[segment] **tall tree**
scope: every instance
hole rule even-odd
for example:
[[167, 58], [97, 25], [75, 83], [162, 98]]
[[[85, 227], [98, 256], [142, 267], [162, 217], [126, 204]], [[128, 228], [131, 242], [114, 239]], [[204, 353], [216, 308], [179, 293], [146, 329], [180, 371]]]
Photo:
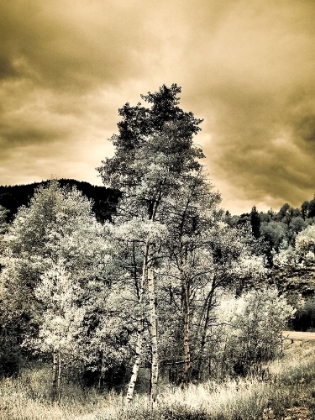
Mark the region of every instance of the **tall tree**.
[[[191, 112], [185, 112], [178, 106], [179, 100], [178, 95], [182, 90], [174, 83], [170, 88], [163, 85], [158, 92], [148, 94], [141, 97], [152, 107], [143, 107], [140, 103], [132, 108], [128, 103], [118, 111], [123, 120], [118, 123], [118, 134], [112, 137], [113, 144], [116, 148], [114, 157], [106, 159], [98, 169], [106, 186], [115, 187], [122, 191], [123, 197], [118, 208], [119, 217], [123, 217], [128, 220], [137, 219], [150, 222], [152, 226], [163, 223], [163, 213], [164, 204], [178, 188], [184, 176], [194, 171], [199, 171], [201, 166], [198, 160], [204, 156], [201, 149], [193, 145], [193, 135], [199, 132], [201, 120], [195, 118]], [[158, 369], [158, 349], [157, 326], [158, 317], [156, 301], [155, 263], [158, 256], [159, 244], [148, 235], [143, 251], [143, 257], [141, 291], [139, 299], [143, 299], [143, 293], [147, 294], [149, 302], [151, 349], [152, 358], [151, 369], [151, 398], [155, 403], [157, 395]], [[137, 377], [137, 367], [140, 360], [137, 356], [127, 397], [129, 401], [132, 397], [133, 388]], [[137, 347], [140, 351], [142, 334], [140, 324], [138, 333], [139, 339]]]
[[[206, 247], [209, 229], [217, 227], [219, 211], [216, 215], [216, 207], [220, 199], [219, 194], [211, 191], [211, 185], [204, 177], [201, 172], [183, 177], [182, 184], [167, 203], [167, 217], [165, 221], [168, 229], [168, 234], [165, 246], [168, 256], [168, 261], [161, 273], [164, 278], [165, 287], [170, 293], [171, 301], [180, 309], [179, 334], [182, 345], [182, 363], [183, 367], [182, 378], [184, 385], [190, 381], [192, 367], [191, 358], [191, 313], [197, 290], [204, 286], [204, 279], [208, 277], [212, 269], [211, 255], [206, 253]], [[170, 312], [168, 306], [165, 310], [166, 316]]]

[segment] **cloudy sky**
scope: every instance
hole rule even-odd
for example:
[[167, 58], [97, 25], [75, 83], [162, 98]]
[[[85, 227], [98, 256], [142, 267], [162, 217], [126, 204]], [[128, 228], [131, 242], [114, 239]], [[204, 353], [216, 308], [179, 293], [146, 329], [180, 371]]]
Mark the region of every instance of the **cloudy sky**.
[[0, 6], [0, 186], [28, 183], [53, 177], [85, 180], [94, 184], [102, 184], [95, 169], [104, 157], [113, 155], [113, 147], [107, 139], [117, 130], [118, 108], [127, 102], [135, 105], [143, 94], [156, 91], [163, 84], [176, 83], [182, 87], [181, 106], [204, 120], [201, 133], [194, 140], [204, 148], [207, 157], [204, 163], [214, 185], [222, 194], [224, 207], [234, 213], [250, 210], [254, 204], [259, 210], [278, 209], [285, 201], [295, 206], [312, 198], [315, 192], [315, 0], [155, 0], [1, 0]]

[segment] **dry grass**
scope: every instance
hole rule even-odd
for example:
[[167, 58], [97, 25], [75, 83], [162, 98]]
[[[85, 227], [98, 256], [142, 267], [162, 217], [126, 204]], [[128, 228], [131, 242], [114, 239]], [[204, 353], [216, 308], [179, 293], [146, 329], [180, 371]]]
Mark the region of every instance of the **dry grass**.
[[70, 419], [95, 420], [151, 419], [178, 420], [204, 420], [208, 419], [227, 420], [247, 420], [275, 418], [279, 419], [284, 418], [284, 412], [287, 408], [301, 406], [312, 411], [314, 405], [315, 363], [314, 356], [315, 342], [295, 342], [286, 346], [284, 359], [269, 363], [267, 381], [263, 382], [254, 377], [243, 380], [231, 380], [221, 384], [212, 382], [196, 385], [192, 384], [185, 389], [173, 388], [167, 384], [160, 384], [159, 406], [152, 413], [147, 395], [136, 395], [132, 405], [126, 408], [123, 396], [112, 393], [101, 395], [92, 390], [85, 393], [80, 387], [73, 385], [64, 386], [63, 395], [59, 404], [50, 404], [50, 398], [49, 369], [43, 368], [23, 371], [19, 378], [3, 379], [0, 383], [0, 419], [7, 420], [26, 420], [30, 419], [51, 420], [66, 420]]

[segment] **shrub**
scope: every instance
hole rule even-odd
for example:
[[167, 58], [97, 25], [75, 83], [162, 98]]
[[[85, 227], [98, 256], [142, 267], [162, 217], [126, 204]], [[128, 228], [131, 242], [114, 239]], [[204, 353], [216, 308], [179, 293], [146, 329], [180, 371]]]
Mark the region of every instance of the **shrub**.
[[256, 291], [252, 291], [233, 301], [228, 301], [224, 308], [221, 309], [221, 317], [228, 325], [223, 332], [226, 336], [222, 357], [227, 371], [238, 376], [245, 376], [253, 370], [257, 370], [261, 369], [263, 363], [276, 357], [282, 352], [282, 332], [294, 311], [283, 297], [278, 297], [278, 291], [273, 288], [264, 288]]

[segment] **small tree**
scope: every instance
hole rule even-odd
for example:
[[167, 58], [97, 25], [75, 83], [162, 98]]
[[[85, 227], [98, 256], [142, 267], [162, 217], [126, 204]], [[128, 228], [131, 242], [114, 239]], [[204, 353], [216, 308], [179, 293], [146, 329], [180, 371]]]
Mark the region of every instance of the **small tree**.
[[263, 363], [276, 357], [282, 352], [282, 333], [289, 319], [293, 315], [294, 311], [283, 296], [278, 297], [278, 291], [274, 288], [260, 288], [260, 289], [252, 291], [235, 300], [228, 300], [219, 309], [219, 320], [225, 325], [224, 329], [225, 341], [222, 354], [222, 358], [228, 371], [235, 374], [246, 375], [253, 369], [260, 371]]
[[194, 315], [195, 335], [193, 340], [195, 344], [195, 360], [196, 358], [195, 371], [201, 379], [205, 367], [213, 356], [213, 348], [215, 348], [217, 339], [215, 330], [211, 327], [217, 323], [215, 309], [219, 304], [222, 298], [222, 294], [232, 290], [238, 297], [258, 283], [262, 283], [266, 275], [266, 270], [263, 258], [254, 255], [248, 243], [248, 233], [246, 229], [231, 228], [226, 224], [222, 222], [207, 232], [207, 236], [205, 252], [208, 254], [208, 275], [204, 276], [195, 297]]
[[43, 314], [43, 319], [39, 328], [38, 337], [34, 339], [31, 338], [24, 340], [24, 345], [38, 352], [51, 355], [53, 363], [52, 386], [52, 398], [54, 401], [59, 394], [61, 381], [62, 367], [67, 363], [76, 362], [83, 359], [79, 356], [83, 350], [80, 346], [80, 336], [84, 335], [83, 326], [83, 322], [85, 314], [85, 308], [82, 304], [82, 299], [84, 295], [84, 291], [77, 280], [65, 269], [66, 263], [62, 260], [52, 264], [52, 267], [41, 276], [41, 280], [36, 287], [34, 291], [35, 297], [42, 302], [46, 309]]
[[[6, 251], [5, 267], [1, 275], [2, 279], [1, 300], [5, 303], [1, 323], [3, 328], [15, 328], [20, 343], [24, 340], [25, 346], [31, 350], [51, 352], [55, 360], [70, 360], [83, 363], [96, 359], [103, 348], [104, 339], [108, 345], [108, 334], [101, 339], [106, 311], [106, 299], [108, 295], [109, 283], [107, 276], [107, 267], [110, 259], [104, 227], [96, 221], [91, 209], [91, 203], [76, 190], [61, 189], [53, 181], [49, 187], [40, 189], [35, 195], [29, 208], [22, 208], [16, 218], [6, 237], [7, 246]], [[64, 335], [71, 330], [72, 336]], [[49, 337], [55, 337], [51, 343]], [[72, 316], [76, 311], [77, 317]]]

